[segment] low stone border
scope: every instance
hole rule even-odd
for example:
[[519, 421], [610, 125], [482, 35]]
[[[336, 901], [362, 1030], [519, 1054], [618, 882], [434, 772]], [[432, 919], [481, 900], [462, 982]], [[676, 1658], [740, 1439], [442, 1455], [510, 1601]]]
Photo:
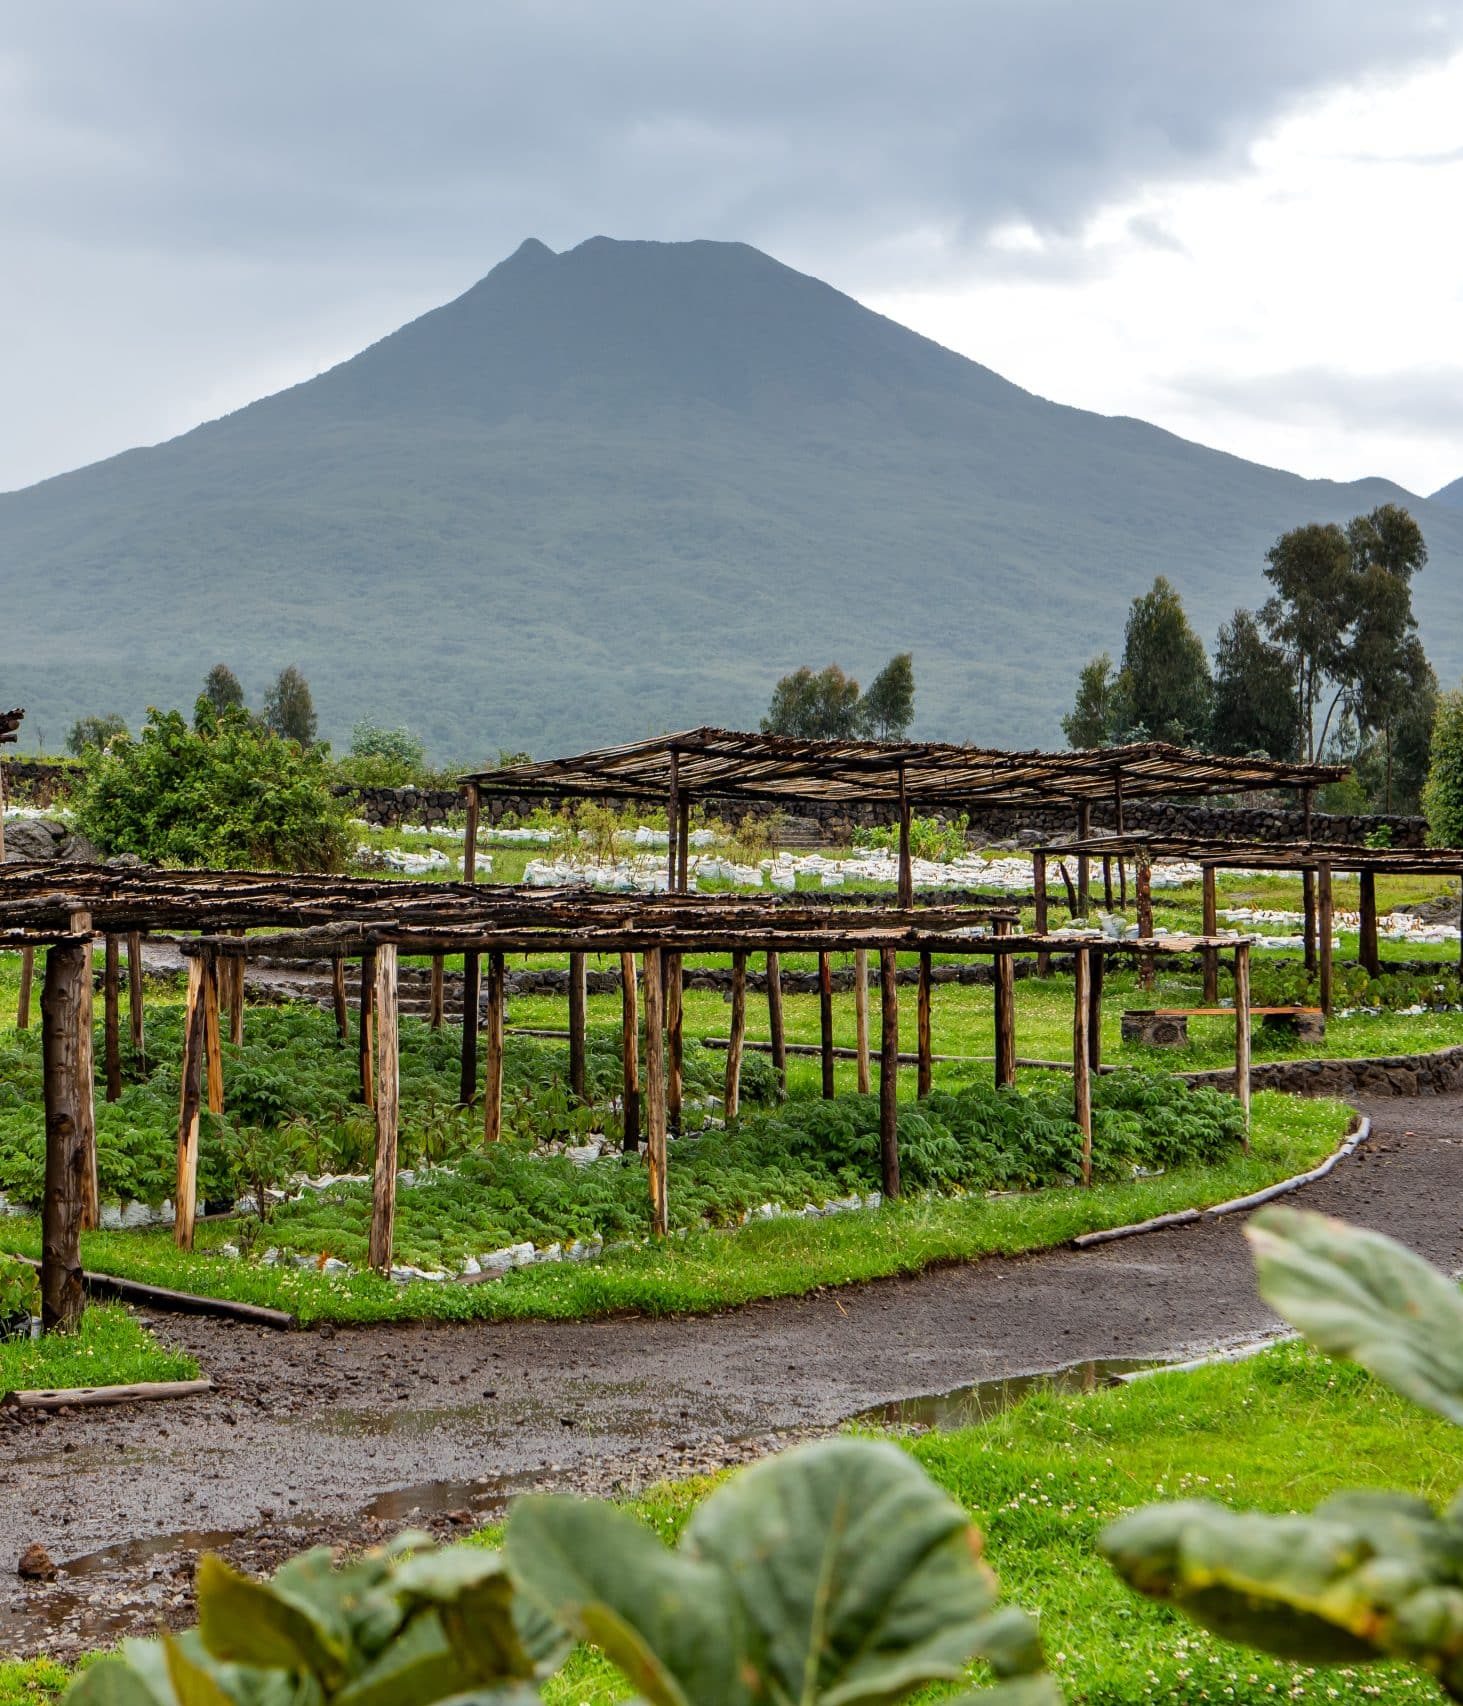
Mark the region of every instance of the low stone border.
[[[1432, 1052], [1404, 1055], [1260, 1062], [1251, 1064], [1251, 1089], [1271, 1089], [1306, 1095], [1370, 1094], [1404, 1096], [1445, 1093], [1463, 1087], [1463, 1044]], [[1232, 1068], [1176, 1074], [1193, 1087], [1203, 1086], [1233, 1091], [1234, 1077]]]
[[1252, 1209], [1324, 1178], [1370, 1136], [1371, 1122], [1368, 1116], [1358, 1116], [1359, 1123], [1335, 1151], [1316, 1167], [1245, 1196], [1203, 1209], [1186, 1209], [1154, 1217], [1141, 1222], [1080, 1235], [1071, 1240], [1069, 1247], [1080, 1250], [1158, 1230], [1212, 1220]]

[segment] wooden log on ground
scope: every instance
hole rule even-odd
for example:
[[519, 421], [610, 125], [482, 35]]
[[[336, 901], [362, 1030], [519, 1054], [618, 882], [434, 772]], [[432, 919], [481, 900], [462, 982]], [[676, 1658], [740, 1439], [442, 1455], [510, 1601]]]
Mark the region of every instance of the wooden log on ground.
[[335, 955], [332, 960], [332, 993], [335, 1022], [338, 1040], [343, 1043], [349, 1038], [349, 1019], [344, 960], [343, 955]]
[[622, 1100], [623, 1148], [628, 1151], [638, 1150], [640, 1141], [639, 1028], [637, 1008], [637, 986], [635, 957], [633, 953], [621, 952], [622, 1034]]
[[824, 1099], [834, 1099], [835, 1093], [833, 1042], [833, 1019], [831, 957], [827, 951], [818, 954], [818, 972], [821, 1075], [821, 1094]]
[[724, 1082], [724, 1114], [728, 1121], [736, 1119], [739, 1113], [740, 1081], [745, 1033], [746, 1001], [746, 952], [733, 952], [732, 959], [731, 1009]]
[[382, 942], [374, 952], [375, 989], [373, 1002], [376, 1040], [375, 1097], [375, 1146], [372, 1213], [369, 1241], [369, 1265], [379, 1273], [389, 1273], [392, 1263], [397, 1175], [400, 1094], [399, 1089], [398, 956], [396, 944]]
[[661, 950], [648, 950], [643, 956], [643, 974], [646, 1029], [646, 1154], [651, 1206], [652, 1232], [663, 1238], [668, 1232], [667, 1147], [667, 1118], [662, 971]]
[[489, 953], [487, 984], [488, 1007], [485, 1043], [485, 1074], [483, 1094], [485, 1142], [498, 1142], [502, 1133], [502, 1100], [504, 1057], [504, 1023], [506, 1004], [505, 961], [503, 953]]
[[[1047, 886], [1047, 863], [1045, 854], [1039, 851], [1033, 854], [1034, 930], [1038, 936], [1046, 935], [1049, 926]], [[1036, 973], [1038, 977], [1047, 977], [1050, 973], [1051, 956], [1048, 950], [1043, 949], [1038, 951], [1036, 962]]]
[[899, 1059], [897, 971], [897, 957], [894, 949], [880, 949], [881, 1026], [880, 1053], [880, 1143], [882, 1192], [887, 1199], [900, 1196], [900, 1173], [897, 1128], [898, 1066]]
[[932, 1088], [932, 961], [929, 952], [920, 952], [918, 966], [917, 1005], [917, 1096], [920, 1100], [929, 1095]]
[[1305, 970], [1313, 975], [1317, 969], [1316, 936], [1316, 895], [1314, 870], [1308, 866], [1302, 872], [1303, 894], [1303, 933]]
[[186, 1397], [213, 1391], [213, 1382], [206, 1378], [191, 1380], [63, 1389], [29, 1389], [10, 1391], [1, 1401], [6, 1408], [42, 1410], [84, 1408]]
[[84, 1307], [80, 1239], [84, 1218], [88, 1158], [85, 1142], [84, 1104], [90, 1104], [90, 1082], [84, 1079], [89, 1051], [82, 1048], [83, 1029], [89, 1029], [89, 968], [86, 951], [80, 944], [57, 944], [48, 950], [41, 1000], [45, 1148], [41, 1272], [42, 1321], [45, 1332], [70, 1330], [78, 1324]]
[[665, 1016], [667, 1069], [666, 1088], [666, 1114], [669, 1130], [677, 1134], [681, 1132], [683, 1095], [683, 1037], [684, 1019], [682, 957], [679, 953], [665, 952], [661, 960], [662, 998]]
[[588, 1101], [586, 1048], [587, 1010], [586, 954], [570, 952], [569, 961], [568, 990], [570, 1046], [570, 1092], [581, 1102]]
[[361, 957], [360, 990], [357, 1036], [360, 1100], [365, 1107], [374, 1107], [375, 1097], [374, 1075], [375, 1033], [374, 1009], [376, 978], [376, 949], [369, 949]]
[[1236, 1057], [1235, 1083], [1237, 1095], [1245, 1116], [1246, 1130], [1243, 1146], [1247, 1153], [1250, 1147], [1248, 1129], [1251, 1106], [1251, 1082], [1250, 945], [1245, 942], [1236, 943], [1234, 968], [1236, 1033], [1235, 1045]]
[[204, 1035], [203, 990], [205, 972], [203, 955], [189, 956], [183, 1025], [183, 1054], [180, 1076], [180, 1107], [178, 1131], [174, 1237], [176, 1246], [186, 1251], [193, 1248], [200, 1111], [202, 1102]]
[[430, 979], [429, 1026], [434, 1031], [442, 1029], [444, 1019], [445, 957], [440, 954], [432, 956]]
[[1089, 1048], [1090, 1026], [1090, 952], [1080, 947], [1074, 951], [1073, 1079], [1074, 1083], [1074, 1119], [1082, 1134], [1082, 1184], [1089, 1187], [1092, 1182], [1092, 1114]]
[[120, 992], [119, 946], [116, 935], [108, 932], [104, 941], [104, 966], [103, 981], [104, 1003], [104, 1059], [106, 1086], [105, 1098], [108, 1103], [117, 1101], [121, 1094], [120, 1021]]
[[1317, 867], [1317, 910], [1319, 974], [1319, 1004], [1324, 1015], [1329, 1016], [1332, 1010], [1333, 978], [1333, 914], [1332, 869], [1328, 862]]
[[220, 982], [220, 968], [217, 956], [210, 952], [203, 955], [203, 981], [202, 994], [204, 1021], [205, 1074], [206, 1103], [210, 1114], [218, 1115], [224, 1111], [224, 1099], [219, 1002]]
[[1359, 960], [1371, 977], [1379, 977], [1381, 968], [1380, 963], [1375, 871], [1370, 869], [1364, 869], [1359, 873], [1360, 897]]
[[[1014, 1013], [1015, 993], [1014, 960], [1010, 954], [995, 955], [993, 970], [994, 1008], [995, 1083], [998, 1088], [1015, 1086], [1016, 1081], [1016, 1046]], [[999, 919], [994, 927], [997, 935], [1012, 934], [1011, 922]]]
[[[1217, 935], [1217, 874], [1214, 868], [1206, 866], [1202, 874], [1203, 894], [1202, 935], [1209, 936]], [[1217, 949], [1204, 949], [1202, 953], [1203, 979], [1202, 1004], [1212, 1006], [1218, 1003], [1218, 979], [1219, 957]]]
[[141, 1061], [145, 1056], [144, 964], [141, 932], [130, 932], [127, 941], [130, 1044], [135, 1055]]
[[780, 954], [769, 949], [766, 956], [766, 987], [768, 1002], [770, 1051], [780, 1090], [785, 1095], [787, 1086], [787, 1057], [780, 964]]
[[854, 991], [857, 1074], [858, 1094], [868, 1095], [871, 1089], [871, 1070], [869, 1036], [869, 956], [867, 948], [858, 948], [854, 955]]
[[23, 948], [21, 954], [20, 981], [17, 1004], [16, 1028], [23, 1031], [29, 1028], [33, 977], [34, 973], [35, 953], [34, 948]]

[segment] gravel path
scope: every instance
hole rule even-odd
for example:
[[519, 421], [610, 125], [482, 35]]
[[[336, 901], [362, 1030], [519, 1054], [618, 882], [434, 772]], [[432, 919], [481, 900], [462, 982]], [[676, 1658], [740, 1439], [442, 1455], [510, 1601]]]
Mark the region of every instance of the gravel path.
[[[286, 1334], [180, 1317], [155, 1317], [161, 1336], [192, 1348], [218, 1387], [209, 1397], [0, 1423], [0, 1653], [69, 1652], [188, 1613], [193, 1553], [207, 1544], [256, 1569], [315, 1541], [359, 1542], [411, 1521], [448, 1531], [479, 1521], [519, 1487], [549, 1484], [607, 1493], [754, 1455], [884, 1401], [1052, 1369], [1089, 1358], [1175, 1358], [1257, 1336], [1275, 1323], [1256, 1295], [1239, 1216], [1089, 1250], [995, 1260], [698, 1318], [332, 1329]], [[1463, 1096], [1372, 1103], [1373, 1138], [1299, 1201], [1397, 1235], [1447, 1269], [1463, 1268]], [[30, 1543], [39, 1541], [62, 1568], [54, 1584], [21, 1583], [10, 1571]]]

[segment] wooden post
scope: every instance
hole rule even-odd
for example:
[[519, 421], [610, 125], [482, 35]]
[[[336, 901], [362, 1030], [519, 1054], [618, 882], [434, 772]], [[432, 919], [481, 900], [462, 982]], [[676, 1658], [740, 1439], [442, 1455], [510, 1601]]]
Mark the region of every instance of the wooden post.
[[727, 1121], [737, 1119], [739, 1112], [740, 1079], [745, 1031], [746, 1003], [746, 952], [736, 951], [732, 956], [731, 1010], [724, 1087], [724, 1114]]
[[667, 826], [668, 836], [668, 890], [675, 893], [678, 888], [678, 859], [679, 794], [679, 755], [676, 747], [671, 747], [668, 758]]
[[911, 835], [911, 808], [907, 793], [905, 764], [902, 759], [898, 765], [899, 847], [899, 862], [897, 898], [899, 907], [907, 910], [913, 907], [913, 883], [910, 841]]
[[1110, 855], [1104, 855], [1102, 859], [1103, 888], [1104, 896], [1104, 907], [1106, 911], [1111, 912], [1113, 908], [1112, 862]]
[[108, 1103], [116, 1102], [121, 1094], [119, 987], [119, 947], [116, 935], [108, 932], [104, 940], [104, 1050], [106, 1083], [105, 1098]]
[[780, 965], [780, 954], [769, 949], [766, 956], [766, 978], [769, 1018], [770, 1052], [781, 1092], [785, 1095], [787, 1084], [787, 1063]]
[[[81, 1093], [79, 1105], [85, 1161], [83, 1187], [83, 1230], [93, 1230], [100, 1225], [99, 1191], [97, 1164], [94, 1100], [93, 984], [94, 958], [92, 942], [88, 940], [81, 950], [84, 964], [80, 1050]], [[89, 911], [77, 910], [70, 915], [70, 928], [74, 933], [91, 932], [92, 920]]]
[[91, 1087], [84, 1077], [83, 1029], [91, 1022], [85, 995], [90, 976], [85, 951], [79, 944], [56, 944], [47, 953], [41, 1000], [42, 1045], [46, 1148], [42, 1215], [41, 1312], [45, 1332], [70, 1330], [78, 1324], [84, 1308], [80, 1246], [88, 1165], [84, 1132], [84, 1107], [90, 1104]]
[[1333, 958], [1332, 937], [1333, 928], [1332, 871], [1330, 864], [1326, 862], [1317, 868], [1320, 1004], [1323, 1014], [1329, 1016], [1332, 1009]]
[[854, 995], [858, 1094], [869, 1095], [871, 1088], [868, 991], [869, 987], [869, 957], [867, 948], [857, 948], [854, 955]]
[[572, 1095], [581, 1102], [588, 1101], [587, 1084], [586, 1038], [587, 1014], [586, 956], [583, 952], [571, 952], [569, 958], [568, 989], [570, 1065], [570, 1086]]
[[398, 950], [395, 943], [381, 943], [370, 957], [374, 960], [375, 982], [373, 1006], [377, 1041], [375, 1080], [375, 1148], [372, 1215], [369, 1239], [368, 1264], [379, 1273], [387, 1274], [391, 1269], [397, 1176], [399, 1097]]
[[[1010, 953], [997, 953], [993, 960], [995, 1051], [995, 1083], [998, 1088], [1014, 1086], [1016, 1080], [1014, 1006], [1014, 962]], [[1013, 930], [1008, 920], [997, 920], [994, 933], [998, 936], [1009, 936]]]
[[1311, 866], [1306, 866], [1303, 872], [1303, 926], [1304, 962], [1307, 973], [1314, 973], [1317, 968], [1317, 952], [1315, 874]]
[[929, 1095], [932, 1088], [932, 967], [931, 956], [927, 951], [919, 954], [917, 994], [917, 1096], [920, 1100]]
[[1308, 786], [1302, 790], [1303, 836], [1307, 845], [1311, 842], [1313, 834], [1312, 814], [1314, 789]]
[[835, 1094], [832, 990], [830, 954], [822, 950], [818, 956], [818, 973], [821, 1071], [821, 1094], [824, 1099], [833, 1099]]
[[358, 1047], [360, 1098], [366, 1107], [374, 1107], [374, 1006], [376, 971], [375, 950], [368, 950], [362, 955], [358, 1028]]
[[[1150, 939], [1153, 934], [1153, 916], [1151, 886], [1151, 863], [1147, 854], [1141, 851], [1135, 858], [1135, 875], [1136, 905], [1139, 939]], [[1153, 989], [1155, 972], [1153, 956], [1144, 954], [1140, 960], [1140, 979], [1143, 989], [1149, 990]]]
[[667, 1064], [666, 1103], [668, 1129], [679, 1136], [681, 1130], [683, 1099], [683, 989], [681, 955], [662, 951], [660, 966], [662, 982], [662, 1002], [665, 1015]]
[[[469, 951], [463, 958], [462, 1024], [459, 1089], [459, 1105], [471, 1106], [477, 1089], [477, 1051], [481, 984], [480, 955]], [[467, 783], [466, 788], [466, 820], [463, 861], [463, 881], [472, 885], [476, 880], [476, 848], [480, 808], [480, 790], [476, 783]]]
[[1379, 977], [1381, 968], [1380, 963], [1375, 870], [1364, 867], [1359, 873], [1360, 895], [1360, 931], [1359, 956], [1361, 963], [1371, 977]]
[[1119, 888], [1119, 909], [1125, 913], [1127, 906], [1128, 890], [1126, 857], [1119, 855], [1118, 860]]
[[140, 1059], [145, 1057], [144, 998], [144, 970], [141, 932], [130, 932], [127, 940], [130, 1041], [133, 1052]]
[[640, 1139], [640, 1104], [636, 966], [634, 953], [621, 952], [622, 1014], [622, 1055], [623, 1077], [622, 1102], [623, 1147], [627, 1151], [638, 1150]]
[[1250, 945], [1246, 942], [1236, 943], [1234, 969], [1236, 1029], [1235, 1049], [1236, 1055], [1235, 1088], [1245, 1116], [1246, 1130], [1243, 1146], [1245, 1151], [1249, 1150], [1248, 1126], [1251, 1107], [1251, 1027], [1250, 1000]]
[[483, 1094], [484, 1126], [484, 1141], [490, 1143], [499, 1141], [502, 1131], [502, 1096], [504, 1061], [504, 1033], [506, 994], [504, 954], [491, 951], [488, 956], [488, 972], [487, 985], [488, 1007], [485, 1046], [485, 1076]]
[[[1203, 891], [1202, 935], [1217, 936], [1217, 872], [1213, 866], [1204, 866], [1202, 879]], [[1218, 949], [1209, 948], [1202, 952], [1203, 982], [1202, 1004], [1208, 1006], [1218, 1005]]]
[[[1087, 918], [1091, 902], [1090, 889], [1090, 859], [1086, 853], [1079, 853], [1077, 859], [1077, 897], [1078, 915]], [[1077, 833], [1079, 841], [1086, 841], [1091, 833], [1091, 807], [1087, 801], [1079, 802], [1077, 810]]]
[[[241, 1047], [244, 1039], [244, 1005], [246, 960], [240, 955], [226, 962], [229, 975], [229, 1039], [232, 1046]], [[232, 932], [241, 939], [245, 934], [245, 930], [239, 929]]]
[[175, 1243], [181, 1250], [193, 1249], [200, 1108], [202, 1099], [204, 1039], [203, 990], [205, 971], [202, 955], [189, 956], [184, 1014], [175, 1198]]
[[664, 1015], [661, 950], [646, 950], [643, 960], [646, 1030], [646, 1067], [647, 1165], [650, 1190], [652, 1233], [663, 1238], [668, 1232], [667, 1145], [667, 1112], [664, 1037]]
[[679, 874], [678, 885], [679, 892], [689, 892], [689, 835], [690, 799], [689, 794], [683, 792], [680, 801], [677, 831], [678, 863]]
[[1089, 954], [1088, 1034], [1088, 1061], [1090, 1073], [1095, 1076], [1100, 1070], [1102, 1054], [1102, 995], [1105, 966], [1105, 955], [1097, 949], [1090, 949]]
[[1090, 1030], [1090, 954], [1086, 948], [1079, 946], [1074, 949], [1073, 1079], [1074, 1083], [1074, 1119], [1082, 1135], [1082, 1184], [1089, 1187], [1092, 1182], [1092, 1114], [1089, 1046]]
[[219, 1004], [220, 974], [218, 957], [210, 951], [203, 956], [203, 991], [206, 1101], [209, 1113], [217, 1115], [223, 1112], [224, 1102]]
[[898, 1030], [897, 957], [894, 949], [880, 949], [881, 1012], [880, 1095], [880, 1138], [882, 1191], [885, 1198], [897, 1198], [900, 1194], [900, 1173], [897, 1128], [898, 1069], [899, 1041]]
[[1113, 779], [1114, 783], [1115, 828], [1117, 835], [1125, 834], [1125, 819], [1123, 785], [1121, 772], [1115, 771]]
[[442, 1029], [444, 1018], [445, 956], [439, 954], [432, 956], [430, 976], [429, 1027], [434, 1031]]
[[29, 1029], [31, 997], [34, 969], [34, 949], [26, 948], [21, 951], [20, 982], [18, 993], [16, 1025], [17, 1030]]
[[336, 954], [332, 961], [332, 995], [337, 1038], [342, 1044], [349, 1038], [349, 1018], [344, 959], [342, 955]]
[[[1033, 852], [1034, 930], [1039, 937], [1047, 934], [1049, 926], [1047, 887], [1047, 864], [1045, 852]], [[1036, 959], [1037, 977], [1047, 977], [1050, 973], [1051, 956], [1049, 950], [1039, 949]]]

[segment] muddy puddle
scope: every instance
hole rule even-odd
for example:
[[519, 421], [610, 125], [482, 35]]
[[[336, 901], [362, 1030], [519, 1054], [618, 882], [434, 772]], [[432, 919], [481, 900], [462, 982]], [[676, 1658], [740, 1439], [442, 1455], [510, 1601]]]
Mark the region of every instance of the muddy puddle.
[[850, 1418], [853, 1422], [876, 1427], [947, 1430], [976, 1425], [1010, 1408], [1035, 1391], [1078, 1394], [1120, 1384], [1123, 1376], [1167, 1366], [1163, 1361], [1149, 1359], [1089, 1359], [1048, 1372], [977, 1382], [938, 1393], [898, 1399], [875, 1405]]

